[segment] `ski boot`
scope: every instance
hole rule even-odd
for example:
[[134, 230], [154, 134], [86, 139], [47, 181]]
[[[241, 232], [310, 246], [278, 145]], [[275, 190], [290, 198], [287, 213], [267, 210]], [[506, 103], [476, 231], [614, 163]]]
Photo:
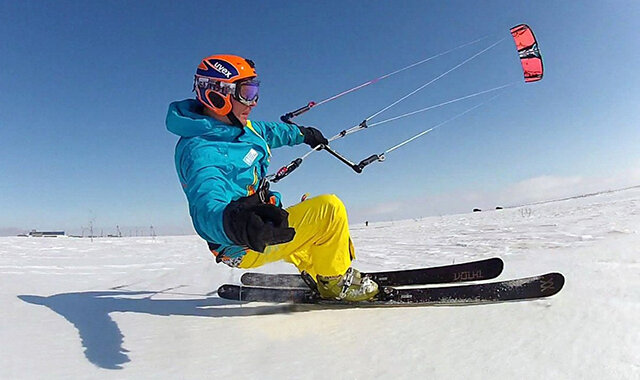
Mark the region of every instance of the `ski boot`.
[[363, 277], [359, 271], [350, 267], [344, 275], [332, 276], [325, 276], [317, 275], [317, 290], [321, 298], [339, 300], [350, 302], [354, 302], [367, 301], [372, 299], [378, 294], [379, 290], [378, 284], [376, 283], [367, 276]]

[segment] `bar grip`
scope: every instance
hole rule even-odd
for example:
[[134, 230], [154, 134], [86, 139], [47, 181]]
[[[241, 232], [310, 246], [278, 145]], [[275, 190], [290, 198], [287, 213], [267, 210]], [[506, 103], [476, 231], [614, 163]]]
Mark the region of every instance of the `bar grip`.
[[382, 161], [384, 160], [384, 156], [375, 154], [363, 160], [358, 164], [353, 166], [353, 168], [357, 173], [361, 173], [364, 168], [365, 167], [370, 164], [376, 161]]
[[308, 111], [314, 106], [316, 105], [316, 103], [312, 101], [306, 105], [302, 107], [291, 112], [289, 112], [285, 114], [280, 117], [281, 121], [285, 122], [286, 123], [290, 123], [292, 118], [300, 115]]
[[297, 158], [287, 165], [278, 170], [278, 171], [272, 182], [276, 183], [277, 182], [288, 175], [300, 166], [302, 162], [302, 158]]

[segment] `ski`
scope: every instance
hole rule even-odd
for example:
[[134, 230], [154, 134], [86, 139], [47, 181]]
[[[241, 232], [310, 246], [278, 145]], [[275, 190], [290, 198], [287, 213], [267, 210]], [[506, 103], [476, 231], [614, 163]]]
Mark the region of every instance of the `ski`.
[[354, 303], [337, 300], [329, 300], [321, 299], [316, 293], [309, 289], [295, 288], [271, 288], [224, 284], [218, 290], [218, 294], [221, 298], [238, 301], [253, 302], [292, 303], [332, 305], [366, 306], [439, 305], [462, 305], [492, 303], [511, 301], [526, 300], [548, 297], [558, 293], [564, 285], [564, 276], [559, 273], [549, 273], [531, 277], [496, 282], [476, 284], [400, 289], [389, 286], [382, 286], [380, 292], [374, 300]]
[[[367, 275], [380, 286], [399, 286], [432, 284], [451, 283], [492, 279], [498, 277], [502, 271], [505, 263], [499, 258], [492, 258], [470, 262], [434, 267], [394, 271], [361, 273]], [[288, 288], [308, 288], [299, 274], [270, 274], [247, 272], [240, 277], [243, 285], [267, 287]]]

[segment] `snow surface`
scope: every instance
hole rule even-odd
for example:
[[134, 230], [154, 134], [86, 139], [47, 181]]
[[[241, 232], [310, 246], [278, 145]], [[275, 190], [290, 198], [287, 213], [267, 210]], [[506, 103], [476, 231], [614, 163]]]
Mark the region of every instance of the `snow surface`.
[[[394, 379], [414, 378], [463, 379], [640, 379], [640, 188], [562, 201], [487, 212], [353, 226], [353, 237], [359, 253], [354, 266], [364, 270], [396, 269], [445, 264], [498, 256], [506, 261], [502, 279], [559, 271], [566, 276], [565, 288], [556, 296], [543, 300], [475, 306], [323, 309], [317, 307], [263, 304], [241, 304], [220, 299], [214, 292], [221, 283], [238, 281], [241, 271], [215, 264], [202, 241], [196, 236], [116, 239], [32, 238], [0, 238], [0, 379], [105, 378], [233, 379], [237, 378]], [[261, 268], [265, 272], [294, 271], [293, 267], [280, 263]]]

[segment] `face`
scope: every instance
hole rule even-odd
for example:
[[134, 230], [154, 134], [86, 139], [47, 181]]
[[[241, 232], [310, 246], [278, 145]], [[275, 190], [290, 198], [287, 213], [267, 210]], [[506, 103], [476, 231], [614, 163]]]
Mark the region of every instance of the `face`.
[[243, 125], [247, 125], [247, 120], [250, 113], [255, 104], [248, 106], [238, 101], [232, 96], [231, 98], [232, 108], [232, 112], [236, 117]]

